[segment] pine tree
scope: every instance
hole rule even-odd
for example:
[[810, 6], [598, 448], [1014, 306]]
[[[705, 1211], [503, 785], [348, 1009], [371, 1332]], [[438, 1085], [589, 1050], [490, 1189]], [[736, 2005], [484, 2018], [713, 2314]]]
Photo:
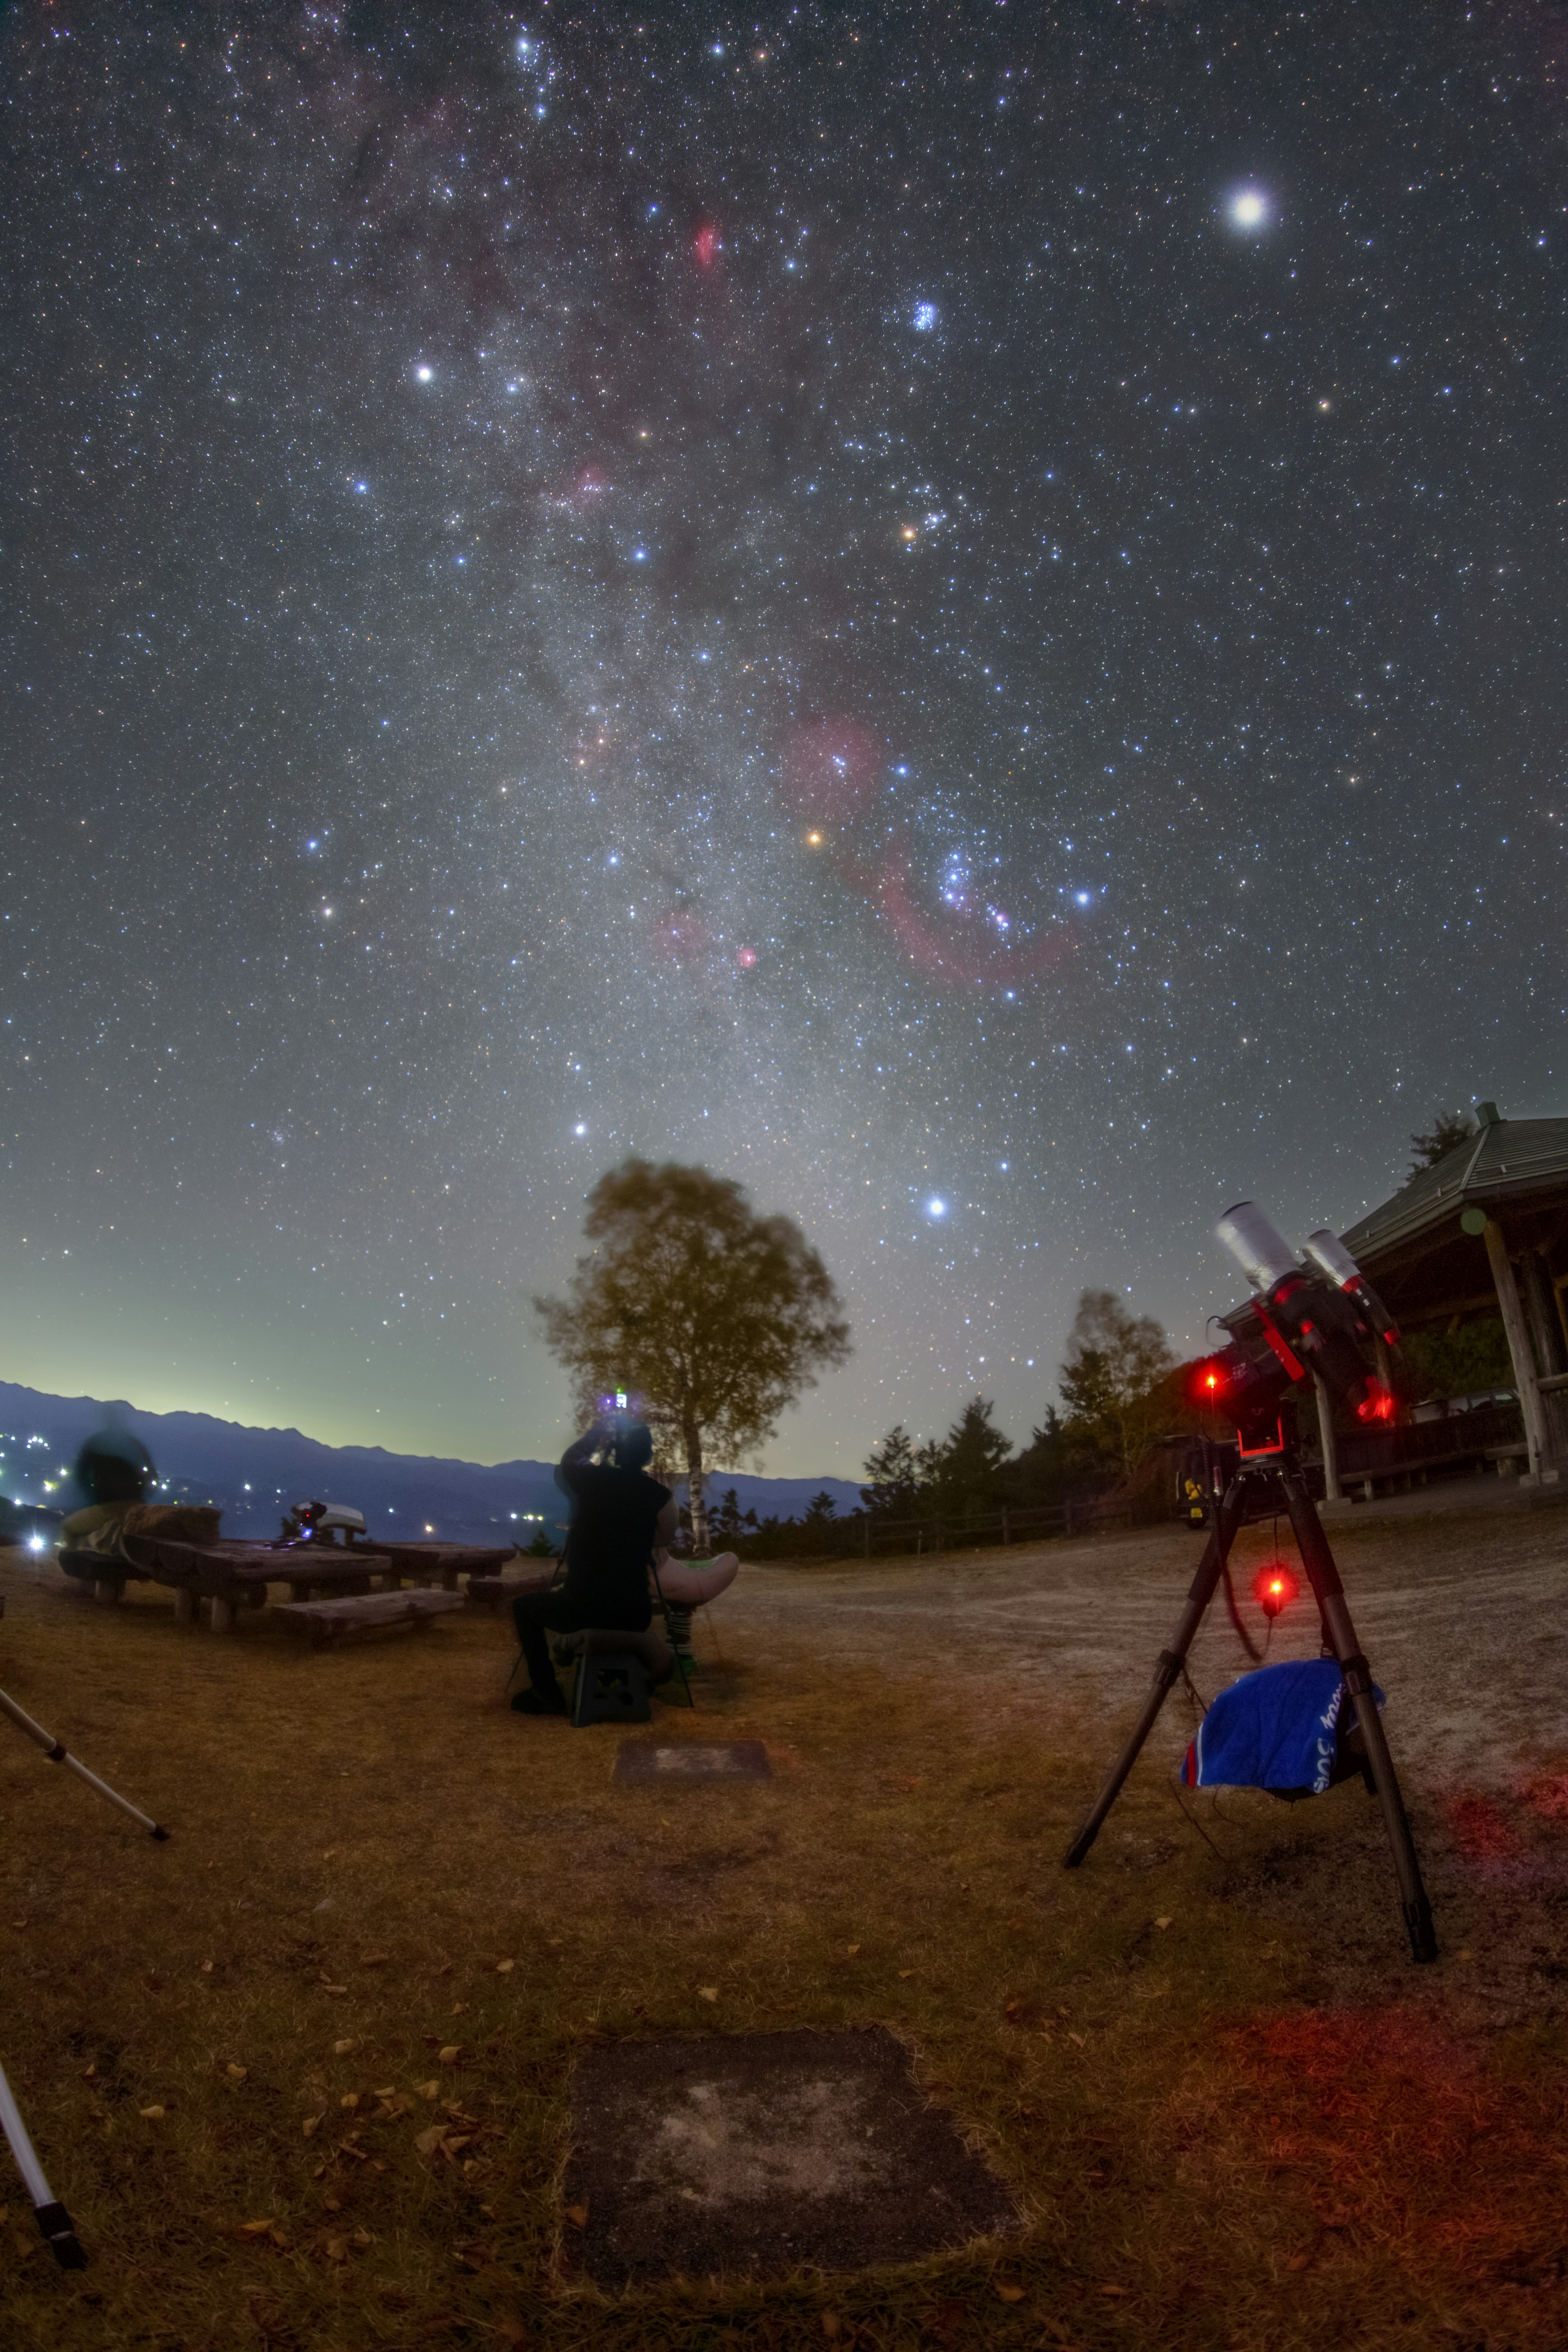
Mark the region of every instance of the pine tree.
[[915, 1446], [900, 1423], [883, 1438], [862, 1465], [868, 1484], [861, 1488], [861, 1499], [868, 1510], [884, 1518], [912, 1517], [918, 1506], [920, 1484]]

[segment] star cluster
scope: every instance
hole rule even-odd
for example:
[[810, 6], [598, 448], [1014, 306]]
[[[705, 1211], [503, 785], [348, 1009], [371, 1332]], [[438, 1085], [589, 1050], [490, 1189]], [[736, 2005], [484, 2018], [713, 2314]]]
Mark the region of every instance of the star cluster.
[[1285, 1223], [1345, 1222], [1387, 1191], [1433, 1104], [1489, 1093], [1513, 1114], [1560, 1108], [1563, 823], [1561, 152], [1568, 49], [1535, 11], [1448, 16], [1343, 7], [698, 11], [93, 6], [17, 6], [4, 27], [9, 247], [3, 709], [12, 814], [2, 875], [10, 1377], [485, 1458], [549, 1450], [564, 1404], [525, 1307], [570, 1262], [587, 1185], [626, 1151], [704, 1160], [800, 1218], [847, 1293], [858, 1358], [784, 1429], [773, 1466], [848, 1473], [891, 1421], [940, 1428], [977, 1387], [1016, 1437], [1040, 1416], [1079, 1288], [1121, 1287], [1192, 1346], [1228, 1290], [1206, 1231], [1229, 1199], [1257, 1192]]

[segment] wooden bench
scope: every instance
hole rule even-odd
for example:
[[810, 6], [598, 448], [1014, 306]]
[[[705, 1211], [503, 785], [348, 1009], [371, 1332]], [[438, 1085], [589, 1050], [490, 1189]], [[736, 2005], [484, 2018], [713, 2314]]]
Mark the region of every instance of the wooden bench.
[[461, 1595], [438, 1590], [413, 1590], [276, 1604], [271, 1614], [289, 1632], [310, 1636], [317, 1648], [334, 1645], [353, 1633], [418, 1627], [465, 1605]]

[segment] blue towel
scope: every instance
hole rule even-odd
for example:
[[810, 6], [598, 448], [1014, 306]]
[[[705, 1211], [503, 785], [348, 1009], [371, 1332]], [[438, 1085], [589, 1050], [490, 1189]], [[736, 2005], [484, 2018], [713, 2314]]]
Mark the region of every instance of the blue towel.
[[[1341, 1668], [1333, 1658], [1277, 1664], [1246, 1674], [1216, 1696], [1188, 1750], [1181, 1776], [1185, 1786], [1229, 1785], [1321, 1793], [1329, 1788], [1336, 1759], [1336, 1738], [1344, 1691]], [[1373, 1685], [1376, 1703], [1382, 1708], [1384, 1694]]]

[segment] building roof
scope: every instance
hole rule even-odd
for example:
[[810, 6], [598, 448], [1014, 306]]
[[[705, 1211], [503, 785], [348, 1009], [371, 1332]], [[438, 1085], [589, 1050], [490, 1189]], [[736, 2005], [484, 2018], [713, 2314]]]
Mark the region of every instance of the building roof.
[[1506, 1120], [1498, 1117], [1494, 1105], [1482, 1104], [1479, 1130], [1433, 1166], [1423, 1170], [1394, 1196], [1345, 1232], [1341, 1239], [1359, 1264], [1376, 1259], [1455, 1220], [1464, 1208], [1475, 1204], [1501, 1213], [1510, 1202], [1521, 1206], [1546, 1192], [1568, 1200], [1568, 1118]]

